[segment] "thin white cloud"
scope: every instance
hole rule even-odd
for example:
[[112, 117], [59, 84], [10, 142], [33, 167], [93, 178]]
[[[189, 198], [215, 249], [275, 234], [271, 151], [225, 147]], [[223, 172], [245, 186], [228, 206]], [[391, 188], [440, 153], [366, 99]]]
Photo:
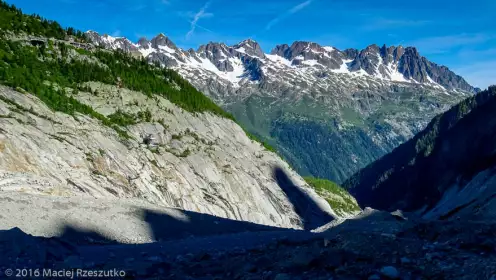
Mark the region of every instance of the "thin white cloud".
[[313, 0], [309, 0], [301, 3], [289, 10], [289, 13], [292, 14], [296, 13], [306, 7], [311, 4]]
[[194, 13], [193, 19], [191, 22], [191, 27], [187, 34], [186, 33], [186, 38], [189, 39], [194, 33], [197, 27], [202, 29], [210, 31], [211, 30], [205, 29], [207, 28], [202, 27], [197, 24], [200, 19], [204, 18], [213, 17], [213, 14], [211, 13], [207, 13], [206, 10], [210, 5], [212, 1], [207, 1], [203, 7], [195, 14]]
[[407, 45], [411, 45], [416, 47], [424, 53], [430, 54], [443, 53], [447, 52], [455, 48], [467, 46], [471, 46], [484, 43], [496, 37], [491, 35], [481, 33], [475, 34], [469, 34], [463, 33], [461, 34], [443, 36], [423, 38], [416, 40], [408, 42]]
[[417, 27], [424, 26], [432, 23], [432, 21], [426, 20], [419, 20], [397, 19], [390, 19], [381, 18], [377, 19], [367, 23], [363, 28], [365, 30], [374, 30], [391, 29], [396, 28]]
[[484, 49], [464, 49], [457, 53], [460, 58], [467, 59], [484, 59], [488, 57], [492, 57], [496, 56], [496, 48], [488, 48]]
[[196, 27], [208, 32], [213, 33], [215, 32], [207, 28], [200, 25], [196, 24]]
[[272, 29], [271, 28], [282, 20], [300, 11], [311, 4], [314, 0], [307, 0], [295, 6], [273, 19], [267, 24], [265, 29], [268, 30]]
[[489, 60], [491, 61], [478, 62], [458, 68], [453, 69], [455, 72], [465, 78], [471, 85], [485, 89], [491, 85], [496, 85], [496, 60]]

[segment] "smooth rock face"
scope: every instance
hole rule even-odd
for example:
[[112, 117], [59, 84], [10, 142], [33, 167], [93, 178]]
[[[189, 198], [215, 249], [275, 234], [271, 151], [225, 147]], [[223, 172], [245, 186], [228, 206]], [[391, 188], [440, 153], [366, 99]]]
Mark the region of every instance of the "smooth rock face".
[[[20, 93], [4, 87], [0, 87], [0, 94], [26, 108], [32, 108], [41, 118], [27, 112], [12, 111], [12, 106], [0, 100], [0, 190], [55, 195], [83, 195], [92, 197], [121, 198], [136, 198], [160, 206], [173, 207], [232, 219], [282, 227], [301, 228], [311, 221], [317, 228], [320, 217], [309, 218], [305, 221], [299, 205], [292, 205], [284, 188], [295, 187], [292, 191], [313, 199], [318, 213], [334, 215], [326, 201], [316, 195], [298, 174], [275, 154], [267, 151], [258, 143], [250, 140], [239, 126], [232, 121], [209, 114], [193, 114], [186, 112], [160, 97], [148, 98], [140, 93], [99, 84], [89, 84], [100, 92], [98, 96], [83, 92], [73, 97], [107, 116], [119, 109], [133, 114], [148, 109], [152, 113], [153, 123], [141, 123], [128, 127], [134, 139], [124, 140], [118, 137], [115, 131], [84, 115], [71, 116], [51, 111], [33, 95]], [[141, 143], [149, 134], [153, 140], [150, 146]]]

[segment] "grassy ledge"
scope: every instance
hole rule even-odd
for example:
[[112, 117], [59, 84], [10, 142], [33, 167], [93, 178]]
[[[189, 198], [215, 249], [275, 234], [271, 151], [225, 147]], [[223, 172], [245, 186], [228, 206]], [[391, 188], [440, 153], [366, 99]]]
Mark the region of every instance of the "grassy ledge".
[[304, 177], [305, 181], [322, 197], [327, 201], [334, 211], [338, 214], [348, 214], [361, 210], [357, 203], [355, 199], [344, 189], [337, 184], [331, 181], [324, 179], [320, 179], [312, 177]]

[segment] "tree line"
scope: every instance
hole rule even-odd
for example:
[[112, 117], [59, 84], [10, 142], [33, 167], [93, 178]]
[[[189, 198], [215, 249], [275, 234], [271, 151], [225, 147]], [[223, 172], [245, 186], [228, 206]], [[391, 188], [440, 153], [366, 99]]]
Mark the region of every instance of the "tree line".
[[84, 33], [71, 27], [64, 29], [60, 24], [55, 21], [45, 19], [36, 14], [32, 15], [26, 15], [14, 5], [10, 5], [4, 1], [0, 0], [0, 32], [5, 33], [5, 31], [11, 31], [15, 33], [24, 32], [30, 35], [34, 35], [63, 40], [68, 36], [72, 36], [79, 41], [86, 41]]
[[[90, 52], [84, 51], [62, 43], [54, 43], [48, 39], [48, 44], [35, 47], [23, 45], [24, 44], [2, 40], [0, 44], [0, 82], [9, 86], [21, 88], [36, 95], [53, 109], [70, 114], [78, 112], [92, 115], [110, 125], [112, 121], [100, 115], [87, 106], [78, 102], [74, 98], [67, 96], [64, 89], [71, 88], [75, 91], [83, 82], [96, 81], [108, 84], [115, 84], [120, 83], [123, 87], [142, 92], [149, 96], [154, 94], [162, 96], [183, 109], [190, 112], [209, 112], [235, 121], [234, 117], [225, 111], [196, 89], [175, 71], [158, 67], [149, 63], [146, 59], [133, 57], [122, 51], [109, 51], [100, 49]], [[0, 31], [23, 32], [44, 37], [64, 40], [69, 36], [73, 36], [82, 41], [86, 40], [83, 32], [71, 28], [63, 29], [57, 22], [44, 19], [37, 15], [24, 15], [21, 10], [0, 0]], [[74, 58], [73, 49], [80, 56], [92, 57], [101, 63], [96, 63], [87, 59]], [[247, 133], [251, 139], [260, 142], [269, 150], [275, 151], [271, 146], [261, 141], [255, 136]], [[62, 90], [56, 90], [51, 86], [46, 84], [55, 84]]]

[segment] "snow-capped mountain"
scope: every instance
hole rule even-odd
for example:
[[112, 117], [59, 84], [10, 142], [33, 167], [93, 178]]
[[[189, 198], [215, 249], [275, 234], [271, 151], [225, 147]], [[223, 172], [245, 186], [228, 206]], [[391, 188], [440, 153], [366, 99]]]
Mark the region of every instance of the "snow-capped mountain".
[[120, 49], [177, 71], [198, 89], [235, 116], [246, 129], [276, 147], [279, 153], [302, 175], [311, 175], [341, 182], [364, 166], [387, 153], [423, 129], [434, 116], [447, 110], [456, 103], [478, 91], [446, 67], [438, 65], [421, 56], [414, 47], [370, 45], [363, 50], [351, 49], [343, 50], [310, 42], [295, 42], [291, 45], [278, 45], [269, 53], [265, 53], [256, 41], [246, 40], [233, 46], [211, 42], [198, 48], [186, 50], [179, 48], [162, 33], [151, 40], [142, 39], [134, 43], [125, 38], [116, 38], [87, 31], [87, 35], [95, 45], [111, 49]]
[[208, 75], [215, 74], [221, 82], [230, 83], [233, 87], [240, 86], [247, 82], [258, 82], [264, 79], [281, 78], [277, 73], [283, 72], [288, 80], [296, 78], [309, 81], [315, 81], [314, 77], [322, 76], [316, 85], [324, 85], [321, 81], [334, 78], [349, 79], [360, 77], [365, 81], [369, 78], [373, 79], [380, 83], [400, 82], [405, 83], [415, 83], [447, 90], [461, 90], [471, 92], [477, 91], [461, 77], [452, 72], [446, 67], [435, 64], [422, 57], [414, 47], [390, 46], [383, 46], [371, 45], [363, 50], [349, 49], [342, 51], [330, 46], [321, 46], [315, 43], [298, 41], [289, 46], [285, 44], [276, 46], [269, 54], [265, 54], [259, 44], [252, 40], [246, 40], [230, 47], [222, 43], [210, 43], [201, 46], [196, 50], [183, 50], [179, 48], [164, 34], [160, 34], [149, 41], [143, 37], [136, 44], [125, 38], [106, 35], [100, 36], [97, 32], [89, 31], [87, 35], [94, 43], [103, 47], [113, 49], [120, 49], [133, 53], [137, 53], [153, 62], [157, 62], [166, 67], [178, 68], [181, 73], [187, 75], [192, 71], [198, 70]]

